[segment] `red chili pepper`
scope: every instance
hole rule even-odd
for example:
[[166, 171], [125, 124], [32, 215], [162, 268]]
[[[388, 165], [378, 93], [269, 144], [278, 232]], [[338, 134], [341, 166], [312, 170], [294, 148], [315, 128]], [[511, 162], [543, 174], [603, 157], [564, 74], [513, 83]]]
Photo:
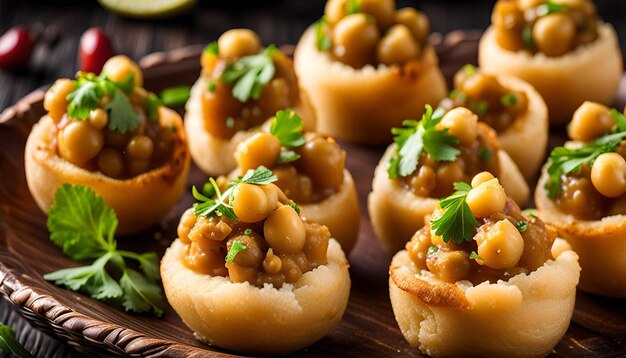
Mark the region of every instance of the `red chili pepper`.
[[0, 37], [0, 68], [5, 69], [14, 69], [22, 67], [26, 67], [33, 48], [34, 42], [29, 33], [28, 29], [22, 26], [15, 26], [11, 28]]
[[101, 29], [97, 27], [92, 27], [84, 32], [80, 38], [79, 49], [79, 58], [81, 71], [99, 74], [106, 61], [114, 55], [114, 53], [110, 41]]

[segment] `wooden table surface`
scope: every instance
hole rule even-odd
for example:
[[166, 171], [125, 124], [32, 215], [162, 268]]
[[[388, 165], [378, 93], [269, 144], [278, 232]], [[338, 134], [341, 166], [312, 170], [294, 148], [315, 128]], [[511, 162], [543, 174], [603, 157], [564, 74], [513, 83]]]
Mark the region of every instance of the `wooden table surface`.
[[[136, 59], [153, 52], [168, 50], [194, 44], [205, 44], [216, 39], [223, 31], [235, 27], [248, 27], [257, 31], [265, 43], [287, 44], [296, 42], [304, 29], [321, 15], [325, 0], [293, 0], [275, 1], [265, 0], [231, 1], [217, 6], [215, 1], [204, 1], [190, 13], [174, 19], [155, 21], [125, 19], [103, 10], [95, 1], [51, 1], [47, 0], [31, 1], [18, 1], [0, 0], [0, 33], [19, 23], [41, 32], [41, 41], [37, 44], [27, 69], [15, 72], [0, 71], [0, 112], [34, 89], [47, 85], [59, 77], [72, 77], [76, 69], [76, 49], [79, 37], [84, 30], [92, 26], [101, 26], [111, 39], [116, 52], [126, 54]], [[488, 25], [493, 1], [444, 1], [440, 0], [420, 1], [407, 1], [397, 0], [399, 6], [414, 6], [423, 10], [429, 15], [434, 31], [446, 33], [455, 29], [482, 29]], [[34, 329], [4, 302], [0, 302], [0, 323], [9, 324], [16, 330], [19, 339], [27, 348], [41, 357], [64, 357], [79, 356], [69, 346]], [[626, 44], [626, 22], [621, 21], [626, 12], [626, 1], [602, 0], [597, 2], [600, 16], [617, 27], [623, 48]]]

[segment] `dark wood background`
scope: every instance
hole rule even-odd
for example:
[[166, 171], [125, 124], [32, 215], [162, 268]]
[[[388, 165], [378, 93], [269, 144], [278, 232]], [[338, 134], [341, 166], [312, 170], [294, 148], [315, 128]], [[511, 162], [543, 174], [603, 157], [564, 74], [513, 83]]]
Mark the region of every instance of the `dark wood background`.
[[[304, 29], [321, 15], [325, 0], [288, 0], [280, 1], [258, 0], [232, 0], [225, 4], [214, 1], [204, 1], [190, 13], [174, 19], [155, 21], [125, 19], [105, 11], [94, 1], [18, 1], [0, 0], [0, 34], [13, 25], [22, 24], [42, 34], [27, 69], [15, 72], [0, 71], [0, 112], [34, 89], [47, 85], [59, 77], [71, 77], [76, 70], [76, 49], [79, 37], [85, 29], [96, 25], [102, 27], [112, 40], [115, 50], [137, 59], [151, 52], [167, 50], [194, 44], [205, 44], [215, 39], [225, 30], [235, 27], [248, 27], [258, 31], [265, 43], [295, 43]], [[434, 31], [445, 33], [457, 29], [483, 29], [488, 25], [493, 1], [404, 1], [398, 0], [399, 6], [413, 6], [421, 9], [429, 15]], [[77, 356], [70, 347], [34, 329], [14, 312], [5, 302], [0, 302], [0, 322], [11, 325], [16, 329], [19, 340], [38, 356], [55, 357]], [[602, 0], [597, 2], [600, 14], [605, 20], [617, 27], [623, 48], [626, 44], [626, 22], [621, 21], [626, 12], [626, 1], [616, 0]]]

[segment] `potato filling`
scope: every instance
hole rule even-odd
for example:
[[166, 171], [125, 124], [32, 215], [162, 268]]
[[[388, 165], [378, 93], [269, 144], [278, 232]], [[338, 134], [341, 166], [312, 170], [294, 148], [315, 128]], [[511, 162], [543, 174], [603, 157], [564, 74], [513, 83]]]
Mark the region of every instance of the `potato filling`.
[[[626, 214], [626, 118], [616, 110], [611, 110], [605, 106], [594, 102], [585, 102], [574, 114], [568, 129], [569, 136], [573, 141], [553, 150], [551, 165], [555, 171], [548, 188], [548, 193], [562, 211], [584, 220], [598, 220], [606, 216]], [[580, 158], [578, 169], [565, 172], [555, 172], [559, 168], [568, 163], [561, 164], [557, 155], [563, 151], [567, 151], [569, 156]]]
[[591, 0], [498, 0], [492, 14], [492, 23], [495, 29], [496, 40], [502, 48], [512, 51], [526, 50], [534, 53], [539, 52], [551, 57], [561, 56], [575, 49], [581, 45], [592, 42], [598, 37], [597, 26], [598, 22], [595, 6]]
[[395, 0], [329, 0], [326, 4], [323, 18], [316, 24], [317, 30], [317, 46], [320, 51], [327, 51], [333, 59], [357, 69], [369, 64], [403, 65], [410, 61], [420, 59], [428, 43], [428, 37], [430, 30], [429, 21], [425, 14], [412, 8], [405, 8], [396, 10]]
[[158, 98], [141, 87], [143, 82], [141, 69], [126, 56], [114, 56], [104, 66], [102, 75], [98, 77], [92, 74], [78, 74], [76, 82], [69, 79], [58, 79], [46, 93], [44, 100], [44, 106], [55, 123], [54, 130], [56, 149], [59, 156], [77, 166], [94, 172], [98, 171], [111, 178], [122, 179], [130, 178], [161, 166], [168, 160], [171, 154], [176, 128], [162, 126], [159, 121], [158, 108], [160, 104]]
[[526, 113], [528, 109], [528, 98], [524, 92], [509, 89], [503, 86], [494, 75], [487, 74], [477, 70], [473, 65], [467, 65], [455, 74], [454, 79], [455, 89], [451, 92], [449, 97], [445, 99], [441, 102], [440, 107], [449, 110], [458, 107], [464, 107], [470, 109], [479, 116], [479, 120], [487, 124], [499, 133], [507, 130], [518, 118]]
[[525, 215], [513, 201], [509, 199], [497, 180], [487, 171], [474, 176], [470, 187], [459, 197], [459, 191], [455, 196], [466, 204], [475, 222], [466, 236], [458, 238], [450, 236], [450, 226], [459, 225], [459, 221], [449, 221], [435, 228], [439, 221], [447, 215], [458, 214], [451, 212], [459, 208], [453, 206], [443, 209], [438, 207], [430, 220], [426, 219], [426, 225], [416, 233], [406, 247], [409, 256], [418, 269], [429, 271], [442, 281], [453, 283], [460, 280], [467, 280], [476, 285], [487, 281], [494, 283], [500, 280], [506, 280], [520, 273], [530, 273], [543, 265], [547, 260], [552, 259], [551, 248], [557, 234], [554, 230], [546, 226], [537, 217]]
[[201, 57], [202, 75], [207, 84], [202, 93], [202, 104], [205, 129], [214, 136], [229, 140], [236, 132], [259, 126], [279, 110], [296, 106], [299, 101], [299, 88], [291, 60], [273, 46], [263, 49], [259, 37], [252, 30], [242, 29], [233, 29], [222, 34], [216, 43], [210, 44]]
[[[208, 275], [229, 277], [232, 282], [247, 282], [258, 287], [268, 284], [280, 289], [284, 283], [293, 283], [299, 280], [303, 274], [327, 263], [326, 255], [330, 237], [330, 232], [325, 226], [306, 221], [297, 213], [297, 208], [275, 184], [254, 185], [246, 183], [242, 183], [233, 188], [231, 207], [237, 219], [230, 218], [225, 215], [197, 215], [194, 208], [188, 209], [181, 218], [178, 228], [178, 238], [187, 245], [185, 264], [194, 271]], [[226, 180], [222, 177], [218, 182], [223, 188]]]

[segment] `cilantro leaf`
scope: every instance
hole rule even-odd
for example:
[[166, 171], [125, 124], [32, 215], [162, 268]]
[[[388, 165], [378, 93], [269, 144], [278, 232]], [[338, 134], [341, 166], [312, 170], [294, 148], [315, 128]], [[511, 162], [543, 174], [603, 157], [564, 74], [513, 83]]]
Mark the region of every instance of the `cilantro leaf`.
[[533, 25], [529, 24], [523, 27], [522, 32], [522, 39], [525, 47], [529, 49], [534, 49], [536, 46], [533, 39], [532, 34], [532, 26]]
[[447, 129], [438, 129], [437, 125], [441, 120], [445, 112], [441, 109], [434, 111], [431, 106], [427, 105], [421, 121], [409, 120], [404, 120], [402, 128], [392, 128], [392, 134], [394, 134], [394, 141], [397, 145], [395, 154], [390, 160], [388, 174], [392, 180], [400, 176], [406, 177], [413, 173], [417, 168], [420, 157], [424, 152], [428, 154], [436, 161], [455, 161], [461, 151], [453, 146], [458, 142], [458, 138], [449, 134]]
[[293, 151], [281, 151], [277, 162], [279, 164], [284, 164], [292, 162], [298, 160], [301, 156]]
[[610, 115], [615, 119], [617, 127], [616, 126], [616, 131], [619, 132], [625, 132], [626, 130], [626, 116], [617, 110], [613, 108], [610, 112]]
[[260, 166], [254, 170], [250, 169], [246, 172], [244, 176], [240, 178], [237, 182], [252, 184], [260, 185], [264, 185], [269, 184], [279, 179], [275, 175], [269, 169], [264, 166]]
[[157, 284], [148, 280], [138, 272], [127, 267], [124, 271], [120, 280], [120, 285], [124, 294], [122, 297], [122, 306], [128, 311], [133, 311], [139, 313], [153, 312], [158, 317], [162, 316], [164, 308], [162, 290]]
[[302, 133], [303, 129], [303, 123], [301, 117], [292, 110], [288, 109], [284, 110], [278, 111], [272, 121], [270, 128], [270, 133], [278, 139], [283, 147], [298, 147], [306, 143], [306, 139]]
[[168, 107], [177, 107], [184, 106], [190, 96], [190, 92], [191, 90], [189, 86], [177, 86], [167, 88], [161, 91], [159, 96], [163, 104]]
[[117, 90], [114, 93], [111, 101], [104, 108], [109, 112], [109, 120], [108, 129], [122, 133], [133, 131], [139, 126], [140, 122], [139, 116], [137, 114], [134, 110], [130, 101], [121, 91]]
[[232, 263], [238, 253], [247, 249], [245, 245], [238, 241], [234, 241], [231, 246], [225, 259], [227, 263]]
[[301, 210], [299, 206], [293, 201], [291, 201], [286, 205], [288, 205], [294, 209], [299, 216], [301, 211]]
[[538, 6], [536, 12], [539, 17], [541, 17], [554, 13], [562, 12], [568, 9], [568, 5], [566, 4], [559, 4], [555, 3], [552, 1], [548, 1]]
[[219, 49], [217, 41], [214, 41], [210, 43], [205, 47], [204, 52], [212, 55], [217, 56], [219, 55]]
[[15, 331], [8, 325], [0, 324], [0, 350], [7, 352], [18, 358], [33, 358], [32, 354], [17, 340]]
[[474, 229], [480, 225], [473, 215], [466, 201], [467, 195], [472, 188], [468, 183], [458, 182], [453, 184], [456, 192], [449, 197], [441, 199], [439, 203], [440, 207], [445, 211], [442, 216], [436, 219], [431, 219], [431, 228], [435, 230], [435, 234], [441, 236], [446, 243], [450, 241], [456, 244], [461, 244], [465, 241], [470, 241], [473, 239]]
[[75, 82], [76, 89], [67, 96], [69, 103], [67, 110], [68, 116], [73, 119], [79, 119], [84, 120], [88, 118], [92, 110], [97, 108], [104, 93], [97, 83], [93, 82], [87, 82], [81, 85], [79, 80]]
[[263, 88], [274, 76], [276, 69], [272, 57], [280, 51], [274, 45], [270, 45], [260, 54], [243, 57], [233, 62], [228, 64], [221, 76], [221, 80], [227, 84], [234, 84], [232, 91], [232, 95], [242, 103], [246, 102], [251, 98], [255, 100], [259, 99]]
[[114, 235], [118, 222], [115, 212], [106, 205], [102, 197], [98, 197], [91, 189], [80, 185], [63, 184], [55, 193], [55, 201], [49, 210], [47, 225], [52, 242], [61, 247], [64, 253], [74, 260], [100, 257], [103, 253], [115, 249], [116, 244], [114, 239]]
[[510, 106], [517, 104], [518, 100], [517, 95], [514, 93], [507, 93], [500, 98], [500, 101], [502, 105], [507, 107]]
[[153, 121], [157, 121], [159, 118], [158, 108], [163, 105], [163, 103], [159, 97], [152, 93], [151, 93], [147, 96], [146, 111], [147, 115], [150, 120]]
[[520, 233], [524, 233], [528, 228], [529, 227], [529, 223], [527, 221], [523, 220], [519, 221], [515, 224], [515, 225], [518, 230]]
[[482, 258], [477, 252], [473, 251], [472, 251], [469, 256], [469, 259], [475, 260], [477, 259], [482, 260]]
[[330, 30], [330, 25], [328, 21], [325, 17], [323, 17], [315, 23], [316, 39], [316, 46], [319, 51], [324, 52], [329, 51], [332, 45], [331, 38], [329, 30]]
[[355, 14], [359, 13], [361, 11], [360, 4], [360, 0], [347, 0], [345, 4], [345, 8], [346, 16], [348, 15]]

